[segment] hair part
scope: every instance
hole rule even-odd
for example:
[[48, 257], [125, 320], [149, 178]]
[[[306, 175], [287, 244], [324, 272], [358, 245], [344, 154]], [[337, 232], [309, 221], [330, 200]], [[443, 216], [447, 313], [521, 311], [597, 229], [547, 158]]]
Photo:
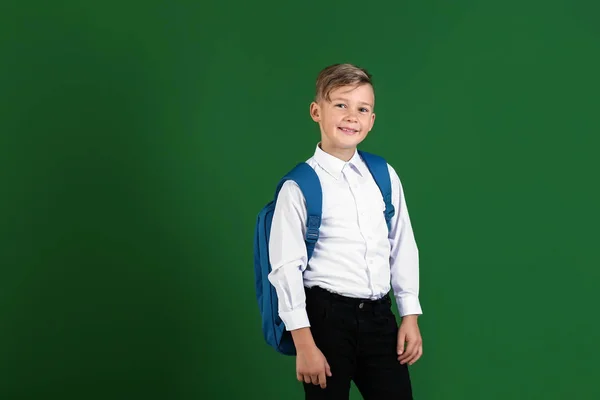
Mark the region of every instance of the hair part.
[[330, 101], [330, 92], [340, 87], [366, 84], [373, 85], [371, 75], [367, 70], [348, 63], [342, 64], [334, 64], [327, 67], [319, 72], [316, 82], [316, 91], [315, 100], [318, 101], [322, 99]]

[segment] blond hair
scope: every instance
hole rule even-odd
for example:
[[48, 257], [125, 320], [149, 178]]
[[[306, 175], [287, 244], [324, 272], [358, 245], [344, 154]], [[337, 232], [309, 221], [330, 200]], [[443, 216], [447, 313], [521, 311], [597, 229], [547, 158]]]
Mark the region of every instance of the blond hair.
[[372, 84], [372, 76], [368, 73], [366, 69], [358, 67], [352, 64], [346, 63], [344, 64], [335, 64], [327, 67], [319, 72], [316, 82], [316, 89], [315, 100], [318, 101], [322, 99], [329, 101], [331, 91], [343, 86], [351, 85]]

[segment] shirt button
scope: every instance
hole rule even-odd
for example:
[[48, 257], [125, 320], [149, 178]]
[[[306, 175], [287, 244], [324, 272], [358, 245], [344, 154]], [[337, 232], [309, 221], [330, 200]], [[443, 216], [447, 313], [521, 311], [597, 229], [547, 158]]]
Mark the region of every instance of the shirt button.
[[359, 304], [359, 308], [362, 309], [364, 305], [362, 302]]

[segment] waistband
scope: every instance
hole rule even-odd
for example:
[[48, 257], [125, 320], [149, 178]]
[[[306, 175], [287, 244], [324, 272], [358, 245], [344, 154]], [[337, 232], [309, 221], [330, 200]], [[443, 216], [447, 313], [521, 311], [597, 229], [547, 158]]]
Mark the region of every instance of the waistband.
[[388, 292], [382, 297], [377, 299], [359, 298], [351, 297], [332, 292], [328, 290], [318, 286], [314, 286], [312, 287], [305, 287], [305, 291], [307, 296], [313, 295], [324, 298], [328, 298], [335, 301], [351, 305], [359, 305], [363, 304], [378, 305], [382, 304], [387, 305], [391, 305], [391, 298]]

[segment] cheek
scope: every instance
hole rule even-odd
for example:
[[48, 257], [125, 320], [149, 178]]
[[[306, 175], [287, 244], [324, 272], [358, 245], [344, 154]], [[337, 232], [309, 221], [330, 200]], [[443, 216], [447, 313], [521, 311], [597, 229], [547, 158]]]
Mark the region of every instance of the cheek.
[[361, 124], [365, 127], [370, 127], [372, 123], [372, 117], [370, 116], [363, 116], [365, 117], [361, 118]]
[[328, 114], [325, 120], [325, 124], [330, 127], [332, 127], [332, 128], [337, 126], [339, 119], [337, 115], [333, 114]]

